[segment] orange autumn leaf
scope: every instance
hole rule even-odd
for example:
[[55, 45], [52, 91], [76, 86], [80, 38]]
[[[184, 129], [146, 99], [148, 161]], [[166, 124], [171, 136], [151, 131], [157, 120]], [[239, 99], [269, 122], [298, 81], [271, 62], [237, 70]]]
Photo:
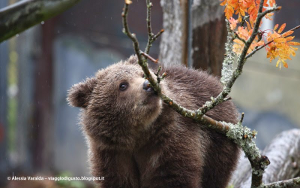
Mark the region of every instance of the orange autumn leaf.
[[231, 30], [234, 30], [236, 28], [238, 21], [239, 20], [235, 20], [232, 16], [229, 20]]
[[284, 29], [286, 27], [286, 23], [282, 24], [278, 31], [278, 33], [281, 33]]
[[289, 42], [289, 45], [293, 46], [298, 45], [300, 45], [300, 43], [298, 42]]
[[294, 31], [288, 31], [284, 33], [283, 32], [282, 37], [286, 37], [294, 33]]
[[230, 19], [230, 16], [231, 18], [234, 13], [234, 10], [232, 6], [227, 6], [225, 9], [225, 15], [227, 19]]
[[274, 39], [274, 42], [277, 43], [281, 43], [286, 41], [286, 39], [284, 38], [278, 38]]
[[294, 39], [296, 37], [294, 36], [288, 36], [290, 37], [285, 37], [286, 41], [290, 41]]
[[274, 17], [274, 13], [272, 12], [273, 13], [268, 13], [265, 17], [266, 19], [273, 20], [272, 17], [273, 15]]
[[269, 5], [270, 7], [274, 7], [276, 4], [275, 0], [269, 0]]
[[[252, 25], [253, 25], [257, 17], [260, 1], [261, 0], [220, 0], [221, 2], [220, 6], [225, 6], [225, 8], [224, 10], [226, 18], [229, 20], [233, 15], [234, 14], [238, 15], [238, 21], [241, 22], [242, 22], [242, 18], [246, 16], [247, 14], [250, 16], [249, 20], [251, 24]], [[275, 3], [275, 0], [271, 0], [271, 2], [269, 6], [268, 1], [269, 0], [265, 0], [264, 2], [264, 6], [263, 11], [267, 10], [266, 8], [273, 4], [274, 1]], [[267, 19], [271, 19], [272, 13], [270, 13], [265, 16]]]
[[[225, 0], [219, 5], [224, 6], [225, 6], [227, 2], [227, 0]], [[222, 1], [223, 0], [221, 0], [221, 1]]]
[[250, 25], [248, 21], [246, 21], [248, 31], [249, 30], [251, 30], [252, 26]]

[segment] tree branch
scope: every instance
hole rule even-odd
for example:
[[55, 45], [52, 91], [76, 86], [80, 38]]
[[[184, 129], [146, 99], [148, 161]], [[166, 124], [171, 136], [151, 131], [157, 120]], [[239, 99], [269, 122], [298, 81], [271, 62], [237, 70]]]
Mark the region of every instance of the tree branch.
[[[198, 113], [200, 113], [204, 114], [208, 111], [213, 108], [220, 103], [223, 102], [225, 97], [230, 93], [231, 89], [237, 78], [241, 75], [243, 67], [246, 61], [245, 57], [246, 57], [249, 48], [258, 33], [259, 26], [263, 17], [267, 14], [274, 11], [279, 10], [280, 10], [280, 7], [276, 7], [262, 12], [263, 6], [263, 0], [261, 0], [258, 13], [253, 30], [253, 31], [250, 37], [247, 41], [243, 41], [245, 44], [241, 54], [240, 55], [238, 59], [237, 66], [235, 70], [232, 74], [230, 79], [225, 79], [229, 81], [225, 84], [224, 82], [225, 86], [222, 92], [215, 98], [213, 100], [206, 103], [199, 110], [198, 108]], [[228, 54], [227, 53], [227, 57], [230, 58], [234, 59]], [[223, 76], [228, 76], [226, 75], [222, 75], [221, 81], [223, 78]], [[226, 57], [223, 63], [227, 61]]]
[[[236, 80], [241, 73], [246, 60], [245, 58], [249, 49], [257, 34], [261, 19], [268, 13], [279, 9], [277, 8], [271, 9], [262, 13], [263, 5], [263, 0], [260, 1], [258, 15], [254, 27], [253, 32], [249, 39], [246, 41], [242, 52], [238, 59], [238, 63], [237, 67], [225, 84], [223, 91], [215, 98], [211, 98], [211, 101], [207, 101], [202, 107], [195, 111], [184, 108], [175, 101], [162, 93], [158, 83], [152, 78], [145, 59], [141, 55], [142, 52], [147, 58], [149, 55], [140, 51], [138, 41], [134, 35], [129, 32], [127, 21], [128, 6], [125, 2], [125, 6], [123, 14], [124, 33], [133, 41], [134, 49], [138, 57], [138, 61], [151, 85], [163, 101], [166, 103], [181, 115], [191, 118], [205, 126], [213, 129], [225, 135], [239, 146], [242, 148], [251, 164], [252, 170], [252, 178], [251, 187], [257, 187], [261, 186], [263, 174], [265, 169], [270, 163], [269, 159], [261, 154], [254, 141], [253, 140], [256, 136], [256, 131], [251, 131], [249, 128], [242, 126], [241, 122], [234, 124], [225, 122], [217, 121], [205, 115], [206, 112], [222, 102], [228, 99], [227, 97], [230, 92], [233, 85]], [[149, 1], [147, 1], [148, 17], [150, 10]], [[146, 50], [152, 46], [147, 44]], [[152, 25], [147, 23], [148, 28]], [[152, 36], [151, 32], [148, 37]], [[148, 33], [151, 29], [148, 29]]]
[[147, 20], [146, 18], [147, 23], [148, 39], [148, 41], [145, 49], [145, 53], [147, 53], [148, 54], [152, 45], [152, 41], [151, 43], [154, 34], [152, 33], [151, 20], [151, 9], [153, 5], [151, 1], [150, 3], [150, 0], [146, 0], [147, 12]]
[[[158, 83], [152, 78], [145, 59], [141, 56], [141, 52], [139, 48], [139, 43], [135, 36], [129, 30], [127, 21], [128, 9], [129, 5], [125, 3], [124, 11], [122, 13], [124, 29], [124, 33], [133, 41], [134, 49], [138, 57], [139, 64], [142, 68], [147, 78], [154, 89], [164, 102], [166, 103], [176, 111], [182, 115], [191, 118], [195, 120], [203, 125], [215, 130], [227, 136], [242, 148], [246, 154], [249, 159], [255, 167], [255, 174], [261, 175], [264, 169], [269, 163], [268, 159], [265, 156], [261, 157], [260, 153], [253, 140], [256, 136], [256, 132], [251, 131], [250, 129], [239, 124], [234, 125], [234, 124], [218, 121], [215, 120], [205, 115], [198, 110], [195, 111], [184, 108], [175, 101], [162, 93]], [[227, 95], [222, 98], [223, 101]]]
[[10, 6], [4, 8], [0, 10], [0, 43], [19, 33], [31, 27], [55, 16], [63, 12], [80, 1], [81, 0], [41, 0], [37, 1], [33, 0], [24, 0], [26, 1], [21, 1]]
[[[151, 74], [148, 67], [146, 59], [141, 55], [141, 51], [139, 47], [139, 43], [134, 33], [131, 33], [128, 26], [128, 22], [127, 18], [128, 14], [129, 4], [125, 3], [122, 14], [123, 26], [123, 33], [125, 34], [132, 40], [134, 48], [135, 54], [137, 55], [138, 59], [138, 63], [142, 68], [143, 72], [144, 72], [146, 77], [154, 88], [157, 93], [160, 93], [161, 91], [160, 87], [154, 79]], [[148, 9], [152, 7], [147, 6]]]
[[242, 38], [235, 32], [234, 33], [234, 37], [240, 40], [241, 41], [245, 44], [246, 44], [246, 41]]
[[149, 55], [144, 52], [141, 51], [140, 54], [141, 52], [141, 56], [142, 55], [148, 59], [155, 63], [159, 63], [157, 58], [157, 60], [156, 60]]
[[152, 33], [151, 20], [151, 9], [153, 5], [151, 1], [150, 3], [150, 0], [146, 0], [147, 12], [147, 20], [146, 18], [147, 23], [148, 39], [148, 41], [145, 49], [145, 53], [148, 54], [152, 45], [152, 44], [164, 31], [163, 29], [160, 31], [155, 35]]

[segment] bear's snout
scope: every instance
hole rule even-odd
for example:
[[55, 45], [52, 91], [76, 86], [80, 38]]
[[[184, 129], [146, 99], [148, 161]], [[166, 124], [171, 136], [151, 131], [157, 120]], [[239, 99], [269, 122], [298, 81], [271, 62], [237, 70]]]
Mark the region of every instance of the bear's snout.
[[143, 83], [143, 89], [147, 91], [148, 92], [154, 92], [154, 90], [151, 86], [148, 80], [144, 80], [146, 81]]

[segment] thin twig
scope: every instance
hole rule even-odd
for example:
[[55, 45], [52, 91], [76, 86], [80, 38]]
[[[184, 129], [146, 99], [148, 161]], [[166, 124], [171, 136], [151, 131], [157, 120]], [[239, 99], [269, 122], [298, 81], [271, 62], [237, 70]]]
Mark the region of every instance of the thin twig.
[[150, 50], [150, 48], [152, 45], [152, 39], [154, 35], [152, 32], [151, 21], [151, 9], [153, 5], [152, 6], [152, 2], [149, 1], [151, 0], [146, 0], [147, 12], [147, 20], [146, 18], [147, 23], [148, 39], [147, 46], [146, 44], [145, 52], [148, 54]]
[[147, 23], [148, 39], [147, 44], [145, 49], [145, 53], [148, 54], [149, 54], [149, 52], [153, 42], [165, 31], [162, 29], [155, 35], [153, 34], [151, 24], [151, 9], [153, 5], [151, 1], [150, 0], [146, 0], [147, 12], [147, 20], [146, 18]]
[[142, 68], [143, 72], [144, 72], [146, 77], [149, 81], [150, 83], [153, 87], [155, 91], [159, 93], [161, 89], [160, 88], [160, 87], [154, 79], [151, 74], [148, 67], [146, 59], [143, 57], [142, 56], [140, 52], [139, 43], [135, 35], [136, 34], [131, 33], [128, 26], [128, 22], [127, 18], [128, 14], [129, 4], [126, 4], [125, 2], [124, 8], [122, 13], [123, 23], [123, 32], [132, 40], [134, 48], [134, 50], [138, 58], [138, 63]]
[[246, 43], [246, 41], [242, 38], [235, 32], [234, 31], [235, 36], [234, 37], [238, 39], [244, 43], [245, 45]]
[[141, 56], [142, 55], [150, 60], [155, 63], [158, 63], [158, 59], [155, 59], [153, 58], [149, 55], [144, 52], [141, 51], [140, 54], [141, 52]]
[[245, 113], [243, 112], [242, 111], [241, 117], [239, 123], [242, 124], [244, 117]]
[[164, 29], [161, 29], [157, 34], [153, 36], [152, 41], [153, 43], [164, 31]]

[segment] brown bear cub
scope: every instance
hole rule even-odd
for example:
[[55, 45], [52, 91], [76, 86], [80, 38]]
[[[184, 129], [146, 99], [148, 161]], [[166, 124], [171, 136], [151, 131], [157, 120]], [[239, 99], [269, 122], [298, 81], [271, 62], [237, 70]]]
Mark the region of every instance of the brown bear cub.
[[[238, 147], [224, 136], [201, 125], [188, 118], [182, 116], [173, 110], [158, 97], [145, 78], [135, 56], [131, 56], [128, 60], [110, 66], [97, 72], [96, 76], [75, 85], [69, 90], [68, 99], [70, 105], [82, 108], [81, 124], [89, 147], [89, 153], [92, 175], [96, 177], [105, 177], [103, 181], [96, 182], [103, 188], [225, 188], [234, 169], [239, 152]], [[192, 110], [199, 109], [211, 96], [215, 97], [222, 91], [222, 86], [216, 78], [204, 72], [178, 66], [162, 68], [168, 74], [161, 83], [162, 92], [184, 107]], [[237, 123], [237, 110], [231, 101], [226, 101], [206, 114], [217, 120]]]

